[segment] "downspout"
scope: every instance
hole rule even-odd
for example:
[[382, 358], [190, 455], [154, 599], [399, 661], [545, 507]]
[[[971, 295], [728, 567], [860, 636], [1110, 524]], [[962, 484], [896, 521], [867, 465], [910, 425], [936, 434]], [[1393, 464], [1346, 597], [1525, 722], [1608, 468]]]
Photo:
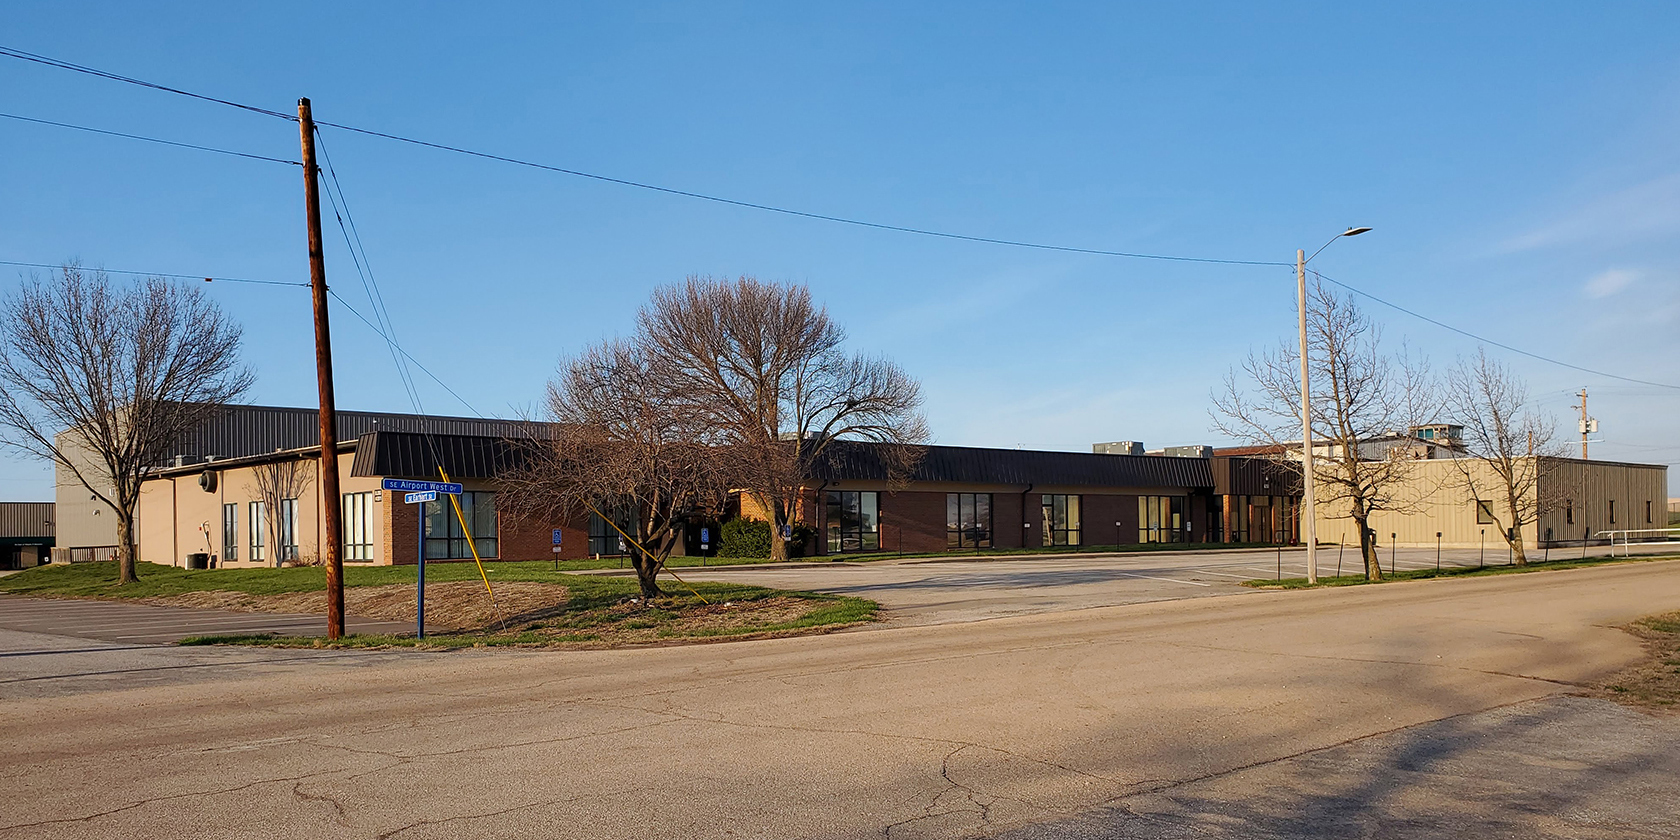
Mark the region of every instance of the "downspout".
[[1025, 499], [1030, 491], [1035, 487], [1035, 483], [1029, 482], [1021, 493], [1021, 506], [1023, 525], [1023, 533], [1022, 548], [1025, 549], [1030, 547], [1027, 543], [1025, 532], [1030, 528], [1030, 522], [1028, 517]]
[[172, 491], [172, 525], [171, 529], [172, 557], [172, 566], [179, 565], [181, 559], [178, 549], [178, 538], [180, 526], [180, 521], [178, 505], [178, 486], [176, 477], [170, 476]]
[[826, 501], [824, 494], [826, 487], [830, 484], [830, 480], [825, 479], [817, 489], [817, 498], [815, 503], [823, 513], [822, 519], [824, 527], [821, 532], [819, 538], [822, 542], [822, 552], [825, 557], [828, 552], [827, 542]]

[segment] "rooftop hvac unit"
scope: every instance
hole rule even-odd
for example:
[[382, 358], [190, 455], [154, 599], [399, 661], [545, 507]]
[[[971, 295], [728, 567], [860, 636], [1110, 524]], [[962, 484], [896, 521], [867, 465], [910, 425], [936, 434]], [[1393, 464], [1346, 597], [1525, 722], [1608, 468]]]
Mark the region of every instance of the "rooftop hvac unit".
[[1201, 445], [1166, 447], [1162, 454], [1169, 457], [1196, 458], [1208, 459], [1212, 457], [1212, 447]]
[[1096, 454], [1127, 455], [1144, 455], [1144, 448], [1142, 443], [1137, 441], [1120, 441], [1118, 442], [1097, 443], [1092, 445], [1092, 451]]

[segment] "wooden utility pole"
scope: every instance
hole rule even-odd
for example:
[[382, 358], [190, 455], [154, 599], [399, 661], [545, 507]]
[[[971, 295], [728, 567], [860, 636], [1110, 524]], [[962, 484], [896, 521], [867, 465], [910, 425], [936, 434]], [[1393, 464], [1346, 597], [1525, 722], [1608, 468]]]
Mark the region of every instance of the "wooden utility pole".
[[1318, 583], [1316, 556], [1316, 527], [1315, 468], [1311, 424], [1309, 345], [1307, 329], [1307, 296], [1304, 275], [1305, 255], [1303, 250], [1297, 249], [1297, 280], [1302, 442], [1301, 462], [1303, 483], [1303, 499], [1298, 525], [1299, 534], [1306, 544], [1306, 567], [1308, 584]]
[[324, 525], [321, 547], [325, 558], [328, 605], [328, 639], [339, 639], [344, 632], [343, 572], [341, 550], [341, 502], [336, 445], [336, 421], [327, 295], [324, 266], [314, 131], [310, 101], [304, 97], [297, 103], [304, 174], [308, 244], [313, 304], [319, 398], [321, 502]]

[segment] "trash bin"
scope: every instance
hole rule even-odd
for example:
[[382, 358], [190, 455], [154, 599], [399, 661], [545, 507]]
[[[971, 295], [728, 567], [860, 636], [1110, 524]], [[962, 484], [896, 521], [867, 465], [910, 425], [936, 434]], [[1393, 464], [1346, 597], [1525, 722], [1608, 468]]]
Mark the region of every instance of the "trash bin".
[[204, 570], [209, 568], [209, 553], [192, 553], [187, 556], [187, 568], [195, 570]]

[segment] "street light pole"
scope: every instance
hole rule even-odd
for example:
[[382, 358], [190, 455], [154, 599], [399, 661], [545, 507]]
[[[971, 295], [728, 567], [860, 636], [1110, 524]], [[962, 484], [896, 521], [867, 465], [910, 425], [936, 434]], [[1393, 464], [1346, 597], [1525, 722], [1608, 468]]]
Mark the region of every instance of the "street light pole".
[[1337, 239], [1346, 236], [1355, 236], [1370, 231], [1370, 227], [1351, 227], [1328, 241], [1310, 257], [1305, 255], [1304, 249], [1297, 250], [1298, 331], [1299, 335], [1302, 441], [1301, 461], [1303, 484], [1302, 510], [1300, 515], [1302, 536], [1306, 544], [1307, 579], [1310, 585], [1318, 581], [1316, 555], [1316, 509], [1313, 448], [1311, 425], [1310, 380], [1307, 322], [1307, 303], [1304, 266]]

